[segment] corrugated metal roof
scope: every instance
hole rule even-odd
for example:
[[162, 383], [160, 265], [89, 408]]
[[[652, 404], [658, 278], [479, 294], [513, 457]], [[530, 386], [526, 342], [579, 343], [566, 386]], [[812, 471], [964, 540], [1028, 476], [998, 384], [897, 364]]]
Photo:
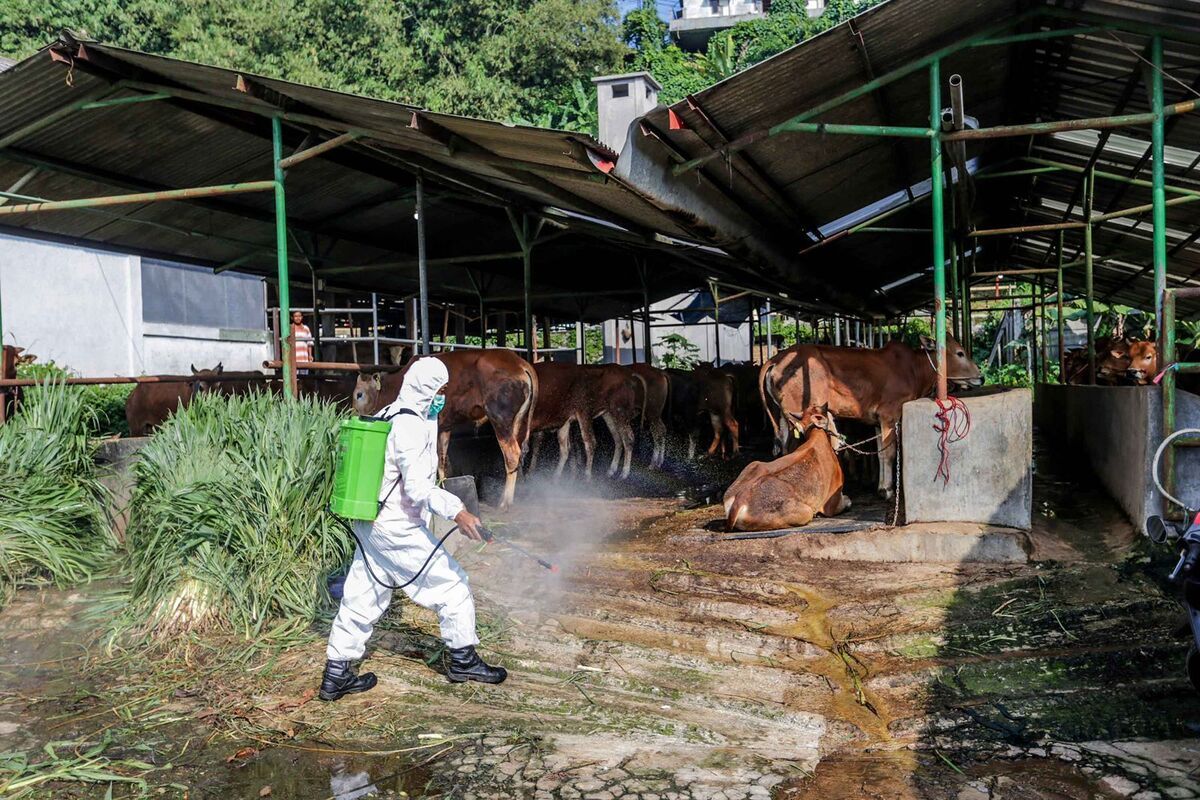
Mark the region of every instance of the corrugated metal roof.
[[[427, 225], [432, 291], [438, 298], [475, 304], [479, 284], [490, 307], [521, 308], [522, 267], [519, 256], [462, 264], [445, 260], [519, 250], [504, 206], [547, 215], [560, 227], [547, 226], [533, 256], [535, 311], [565, 319], [604, 319], [642, 305], [643, 266], [651, 261], [649, 293], [657, 298], [698, 284], [710, 273], [746, 279], [747, 270], [719, 252], [683, 245], [699, 243], [691, 230], [604, 172], [617, 155], [588, 136], [425, 112], [417, 108], [122, 49], [65, 35], [62, 39], [0, 75], [0, 141], [26, 131], [0, 148], [0, 189], [24, 180], [20, 195], [61, 199], [270, 179], [271, 173], [270, 116], [282, 113], [288, 151], [353, 130], [359, 139], [288, 170], [287, 195], [293, 279], [311, 280], [310, 264], [328, 285], [409, 294], [416, 290], [413, 175], [424, 172], [430, 204]], [[0, 230], [44, 237], [78, 239], [114, 249], [274, 275], [273, 197], [267, 192], [204, 200], [3, 216]], [[169, 99], [85, 110], [71, 109], [81, 101], [135, 96], [167, 91]], [[54, 123], [33, 131], [26, 127], [49, 117]]]
[[[788, 133], [767, 137], [761, 133], [863, 84], [984, 31], [1021, 22], [1018, 33], [1072, 26], [1056, 3], [1025, 0], [892, 0], [673, 106], [648, 113], [644, 123], [670, 144], [680, 162], [725, 152], [699, 169], [723, 184], [737, 204], [768, 224], [771, 235], [795, 253], [799, 268], [855, 291], [876, 311], [885, 314], [929, 304], [931, 293], [930, 234], [853, 234], [814, 244], [814, 228], [833, 233], [831, 223], [929, 179], [929, 146], [927, 140]], [[943, 82], [952, 74], [963, 76], [966, 110], [982, 127], [1149, 111], [1144, 56], [1149, 40], [1142, 25], [1168, 26], [1164, 63], [1167, 104], [1200, 96], [1200, 3], [1195, 0], [1084, 0], [1070, 5], [1085, 16], [1079, 27], [1111, 22], [1140, 32], [1094, 29], [1080, 35], [961, 50], [942, 59]], [[970, 227], [990, 228], [1060, 221], [1078, 186], [1079, 174], [1067, 172], [974, 182]], [[1096, 229], [1096, 296], [1139, 307], [1153, 306], [1148, 215], [1137, 229], [1117, 219]], [[929, 118], [929, 71], [924, 68], [814, 118], [819, 122], [928, 127]], [[1011, 159], [1052, 158], [1078, 170], [1087, 164], [1093, 148], [1059, 137], [1040, 136], [968, 143], [967, 156], [984, 168], [1034, 166]], [[1187, 239], [1200, 228], [1200, 204], [1168, 207], [1170, 285], [1200, 281], [1200, 245]], [[1055, 234], [979, 239], [978, 271], [1053, 264], [1045, 255]], [[1149, 127], [1116, 131], [1098, 160], [1101, 169], [1149, 180], [1151, 168], [1134, 169], [1149, 142]], [[1097, 180], [1096, 213], [1149, 203], [1149, 189]], [[1167, 144], [1193, 149], [1200, 145], [1200, 118], [1193, 114], [1169, 119]], [[895, 228], [929, 228], [929, 204], [920, 202], [878, 224]], [[1169, 184], [1194, 189], [1200, 185], [1192, 164], [1172, 163], [1167, 170]], [[1065, 232], [1067, 259], [1081, 246], [1081, 230]], [[730, 155], [726, 143], [757, 134], [761, 138]], [[1083, 270], [1068, 272], [1067, 285], [1079, 292]], [[913, 275], [920, 276], [883, 293], [878, 289]], [[1077, 202], [1070, 218], [1081, 219]], [[1031, 16], [1046, 8], [1053, 16]], [[950, 102], [943, 83], [943, 106]]]

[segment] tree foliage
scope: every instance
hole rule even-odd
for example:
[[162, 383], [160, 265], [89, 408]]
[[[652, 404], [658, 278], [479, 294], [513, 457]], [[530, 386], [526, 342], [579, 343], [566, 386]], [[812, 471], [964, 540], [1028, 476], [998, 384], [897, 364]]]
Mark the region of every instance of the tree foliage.
[[614, 0], [190, 0], [8, 0], [0, 5], [0, 54], [23, 58], [54, 39], [63, 27], [120, 46], [421, 106], [430, 110], [596, 132], [595, 93], [590, 77], [620, 70], [648, 70], [664, 87], [659, 99], [670, 104], [829, 28], [881, 0], [831, 0], [822, 16], [809, 19], [804, 0], [775, 0], [765, 18], [741, 23], [710, 40], [706, 53], [688, 53], [673, 44], [652, 0], [619, 18]]

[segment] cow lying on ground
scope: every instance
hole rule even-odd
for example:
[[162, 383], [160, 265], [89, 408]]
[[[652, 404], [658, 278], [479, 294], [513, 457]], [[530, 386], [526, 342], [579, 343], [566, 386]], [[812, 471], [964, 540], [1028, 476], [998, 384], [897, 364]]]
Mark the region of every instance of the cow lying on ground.
[[[446, 390], [447, 403], [439, 418], [439, 462], [440, 478], [449, 472], [448, 451], [452, 428], [463, 425], [481, 426], [490, 422], [504, 459], [506, 478], [501, 508], [508, 508], [513, 500], [521, 453], [528, 440], [531, 416], [538, 399], [538, 379], [533, 367], [513, 352], [501, 348], [443, 353], [434, 356], [446, 364], [449, 374]], [[382, 374], [358, 376], [353, 392], [355, 412], [372, 415], [396, 399], [406, 369]]]
[[[896, 452], [895, 429], [905, 402], [932, 395], [938, 378], [933, 363], [935, 342], [927, 337], [922, 337], [922, 350], [916, 350], [896, 340], [880, 349], [870, 349], [804, 344], [791, 347], [768, 360], [760, 369], [760, 385], [763, 404], [770, 418], [776, 437], [775, 453], [781, 454], [787, 451], [791, 428], [785, 421], [814, 405], [825, 407], [836, 417], [856, 420], [876, 426], [879, 431], [879, 493], [887, 499], [892, 498], [894, 478], [892, 470]], [[948, 383], [959, 389], [982, 384], [979, 370], [959, 343], [947, 336], [946, 347]]]
[[669, 412], [673, 428], [687, 436], [687, 459], [694, 458], [702, 418], [708, 418], [714, 437], [707, 450], [709, 456], [720, 454], [724, 459], [739, 453], [739, 423], [735, 416], [736, 385], [733, 376], [709, 366], [700, 365], [689, 371], [673, 369], [667, 371], [669, 376]]
[[[1134, 344], [1133, 340], [1112, 337], [1099, 340], [1094, 344], [1096, 353], [1096, 384], [1113, 385], [1124, 382], [1129, 364], [1129, 349]], [[1071, 384], [1086, 384], [1088, 380], [1088, 360], [1086, 348], [1078, 348], [1067, 351], [1065, 359], [1065, 382]]]
[[728, 530], [758, 531], [804, 526], [818, 514], [831, 517], [851, 507], [850, 500], [842, 494], [843, 473], [832, 442], [837, 432], [826, 409], [813, 406], [798, 417], [790, 414], [787, 424], [795, 424], [797, 435], [803, 442], [794, 451], [771, 462], [753, 462], [745, 468], [723, 496]]
[[645, 391], [644, 396], [637, 398], [637, 406], [643, 409], [642, 426], [648, 429], [652, 440], [652, 452], [649, 465], [653, 470], [661, 467], [665, 459], [666, 443], [666, 425], [663, 418], [668, 399], [670, 385], [666, 371], [642, 363], [626, 366], [644, 382]]
[[585, 476], [591, 478], [595, 444], [592, 421], [599, 418], [604, 420], [614, 440], [614, 452], [607, 475], [614, 476], [620, 468], [622, 479], [627, 478], [630, 471], [634, 441], [633, 421], [644, 412], [647, 390], [646, 383], [638, 374], [616, 365], [577, 365], [540, 361], [535, 367], [539, 380], [538, 402], [533, 411], [531, 429], [534, 434], [530, 470], [535, 469], [542, 433], [549, 430], [556, 430], [559, 447], [559, 463], [555, 475], [560, 475], [570, 454], [571, 443], [570, 430], [572, 421], [579, 426], [585, 453]]

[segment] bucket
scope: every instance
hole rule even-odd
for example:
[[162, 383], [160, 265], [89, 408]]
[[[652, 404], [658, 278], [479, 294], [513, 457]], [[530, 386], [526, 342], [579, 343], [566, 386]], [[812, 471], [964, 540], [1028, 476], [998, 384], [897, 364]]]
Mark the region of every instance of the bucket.
[[383, 476], [388, 434], [391, 428], [391, 422], [372, 418], [359, 418], [343, 421], [339, 437], [339, 453], [329, 510], [343, 518], [368, 521], [374, 520], [378, 513], [378, 505]]

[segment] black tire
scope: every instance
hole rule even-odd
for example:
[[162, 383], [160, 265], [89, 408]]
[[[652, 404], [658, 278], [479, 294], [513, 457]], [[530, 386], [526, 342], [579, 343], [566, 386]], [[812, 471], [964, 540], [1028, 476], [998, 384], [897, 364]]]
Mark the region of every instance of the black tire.
[[1194, 689], [1200, 692], [1200, 653], [1194, 640], [1189, 648], [1186, 660], [1186, 666], [1189, 679]]

